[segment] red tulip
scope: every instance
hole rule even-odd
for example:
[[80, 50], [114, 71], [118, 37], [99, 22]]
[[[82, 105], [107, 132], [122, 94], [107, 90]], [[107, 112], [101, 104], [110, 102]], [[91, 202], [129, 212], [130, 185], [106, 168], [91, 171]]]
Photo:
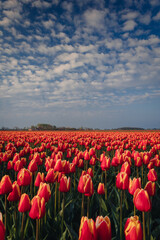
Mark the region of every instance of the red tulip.
[[129, 179], [128, 174], [124, 172], [120, 172], [120, 174], [119, 172], [116, 178], [116, 184], [117, 188], [125, 190], [128, 189], [129, 183]]
[[31, 208], [29, 214], [29, 216], [33, 219], [39, 219], [43, 217], [44, 215], [44, 211], [45, 213], [44, 208], [44, 199], [40, 199], [42, 198], [38, 196], [36, 196], [32, 199], [31, 204]]
[[97, 239], [97, 235], [96, 230], [95, 223], [93, 219], [88, 219], [88, 218], [83, 216], [81, 219], [81, 221], [79, 231], [79, 236], [78, 240], [95, 240]]
[[109, 158], [105, 156], [105, 158], [104, 156], [101, 163], [101, 167], [102, 171], [108, 170], [110, 167], [110, 158]]
[[9, 193], [7, 200], [10, 201], [19, 201], [21, 195], [20, 188], [16, 180], [12, 185], [12, 192]]
[[3, 176], [0, 182], [0, 195], [7, 194], [11, 192], [12, 190], [12, 183], [10, 178], [9, 175], [4, 175], [6, 176]]
[[128, 218], [125, 224], [124, 231], [125, 235], [125, 239], [128, 240], [142, 240], [143, 238], [143, 234], [141, 224], [139, 220], [139, 217], [138, 216], [135, 216]]
[[146, 212], [151, 210], [151, 202], [147, 191], [143, 189], [137, 189], [134, 194], [133, 200], [134, 204], [139, 211]]
[[130, 177], [129, 181], [129, 185], [128, 190], [131, 195], [134, 195], [134, 193], [137, 188], [141, 188], [141, 178], [133, 178], [133, 181]]
[[66, 176], [64, 176], [60, 179], [60, 183], [59, 190], [61, 192], [68, 192], [70, 189], [70, 177], [68, 177], [68, 180]]
[[24, 193], [25, 194], [22, 194], [19, 202], [18, 209], [19, 212], [25, 212], [30, 210], [31, 206], [30, 198], [29, 198], [28, 194]]
[[47, 201], [48, 203], [49, 198], [50, 200], [51, 194], [50, 185], [46, 183], [41, 182], [38, 190], [37, 195], [38, 196], [41, 198], [44, 198], [46, 203]]
[[144, 190], [146, 190], [148, 192], [149, 196], [154, 196], [155, 194], [156, 189], [156, 185], [155, 182], [149, 181], [148, 181], [145, 186]]
[[150, 169], [147, 175], [148, 179], [148, 181], [152, 181], [153, 182], [157, 181], [158, 177], [157, 178], [157, 174], [154, 168]]
[[44, 173], [38, 172], [35, 180], [35, 186], [38, 187], [39, 187], [40, 183], [45, 181], [44, 177]]
[[87, 174], [89, 174], [92, 178], [93, 176], [93, 172], [92, 168], [88, 168], [87, 170]]
[[0, 212], [0, 239], [3, 240], [5, 239], [5, 227], [3, 223], [2, 215]]
[[110, 220], [108, 216], [102, 217], [103, 216], [98, 216], [96, 219], [95, 226], [96, 224], [97, 235], [97, 239], [99, 240], [103, 240], [108, 239], [106, 240], [111, 240], [111, 224]]
[[124, 162], [121, 167], [121, 168], [120, 172], [124, 172], [128, 174], [129, 177], [131, 173], [130, 164], [128, 162]]
[[97, 190], [97, 193], [101, 195], [105, 194], [105, 192], [104, 183], [99, 183]]
[[33, 172], [33, 173], [37, 171], [38, 169], [37, 163], [35, 159], [32, 159], [29, 164], [28, 166], [28, 170], [31, 172]]
[[22, 168], [18, 173], [17, 178], [17, 182], [19, 186], [25, 186], [30, 185], [31, 181], [32, 174], [28, 169]]

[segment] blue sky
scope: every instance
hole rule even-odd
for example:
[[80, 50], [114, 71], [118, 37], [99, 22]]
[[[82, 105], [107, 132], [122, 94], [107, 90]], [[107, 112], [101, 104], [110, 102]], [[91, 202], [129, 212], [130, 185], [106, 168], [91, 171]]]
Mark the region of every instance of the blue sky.
[[106, 129], [127, 126], [149, 128], [160, 128], [160, 0], [112, 0], [108, 1], [100, 0], [73, 0], [69, 1], [57, 0], [8, 0], [4, 1], [0, 0], [0, 123], [0, 127], [27, 127], [41, 123], [47, 123], [58, 126], [83, 127]]

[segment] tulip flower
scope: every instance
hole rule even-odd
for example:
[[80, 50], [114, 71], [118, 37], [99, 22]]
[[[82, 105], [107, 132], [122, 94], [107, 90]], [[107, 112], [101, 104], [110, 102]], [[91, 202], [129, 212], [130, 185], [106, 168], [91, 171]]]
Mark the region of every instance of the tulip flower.
[[128, 174], [129, 177], [131, 173], [130, 164], [128, 162], [124, 162], [121, 167], [121, 168], [120, 172], [124, 172]]
[[151, 203], [150, 198], [147, 191], [143, 189], [137, 189], [134, 194], [134, 196], [133, 201], [136, 207], [139, 211], [142, 211], [143, 221], [143, 240], [145, 240], [146, 239], [145, 234], [145, 217], [144, 212], [147, 212], [151, 210]]
[[79, 231], [79, 236], [78, 240], [95, 240], [97, 239], [97, 235], [95, 223], [93, 219], [88, 219], [88, 218], [83, 216], [81, 219], [81, 221]]
[[12, 192], [9, 193], [7, 200], [10, 201], [19, 201], [21, 195], [20, 188], [16, 180], [12, 185]]
[[28, 169], [22, 168], [18, 173], [17, 178], [17, 182], [19, 186], [25, 186], [30, 185], [31, 181], [32, 174]]
[[157, 181], [158, 177], [157, 178], [157, 174], [154, 168], [150, 169], [147, 175], [148, 179], [148, 181], [152, 181], [153, 182]]
[[5, 240], [5, 230], [6, 232], [5, 227], [3, 223], [2, 214], [0, 211], [0, 238], [1, 240]]
[[137, 216], [133, 216], [129, 218], [128, 218], [125, 224], [124, 231], [125, 235], [125, 239], [128, 240], [142, 240], [143, 238], [143, 236], [141, 224], [139, 220], [139, 217]]
[[21, 212], [25, 212], [30, 210], [31, 204], [30, 199], [28, 195], [28, 194], [25, 193], [21, 195], [18, 207], [18, 211]]
[[25, 212], [29, 211], [31, 207], [31, 203], [29, 197], [25, 192], [24, 194], [22, 194], [20, 199], [18, 207], [18, 211], [23, 213], [22, 216], [21, 231], [20, 230], [21, 234], [19, 235], [21, 235], [21, 239], [23, 239], [23, 230], [24, 222]]
[[98, 216], [96, 219], [95, 225], [96, 227], [97, 235], [97, 239], [100, 240], [105, 240], [103, 239], [111, 240], [111, 224], [110, 220], [108, 216], [102, 217], [103, 216]]
[[61, 178], [60, 181], [59, 191], [62, 192], [68, 192], [70, 189], [70, 176], [67, 180], [67, 177], [65, 176]]
[[137, 188], [141, 188], [141, 178], [133, 178], [133, 181], [130, 177], [129, 179], [129, 185], [128, 190], [131, 195], [134, 195], [134, 193]]
[[148, 181], [145, 186], [144, 190], [146, 190], [148, 192], [149, 196], [154, 196], [155, 194], [156, 189], [156, 185], [155, 182], [149, 181]]
[[105, 193], [104, 183], [99, 183], [97, 190], [97, 193], [100, 195], [106, 194]]
[[120, 172], [120, 174], [119, 172], [116, 178], [116, 184], [117, 188], [125, 190], [128, 189], [129, 183], [129, 179], [128, 174], [124, 172]]
[[7, 194], [11, 192], [12, 190], [12, 183], [10, 177], [7, 175], [6, 175], [2, 177], [0, 184], [0, 195], [6, 194], [5, 195], [5, 228], [6, 230], [7, 212]]
[[44, 177], [44, 173], [38, 172], [36, 177], [34, 185], [37, 187], [39, 187], [40, 183], [45, 181]]
[[41, 198], [44, 198], [46, 203], [47, 202], [48, 202], [51, 196], [51, 194], [50, 185], [46, 183], [41, 182], [38, 190], [37, 195], [38, 196]]

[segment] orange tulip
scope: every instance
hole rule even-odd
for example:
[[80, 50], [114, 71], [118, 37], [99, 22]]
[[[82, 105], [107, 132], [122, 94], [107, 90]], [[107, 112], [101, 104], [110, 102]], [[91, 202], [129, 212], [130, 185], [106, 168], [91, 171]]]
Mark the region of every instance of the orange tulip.
[[97, 235], [97, 239], [99, 240], [103, 240], [108, 239], [106, 240], [111, 240], [111, 224], [110, 220], [108, 216], [102, 217], [103, 216], [98, 216], [96, 219], [95, 226], [96, 224]]
[[125, 235], [125, 239], [128, 240], [142, 240], [143, 238], [143, 236], [141, 224], [139, 220], [139, 217], [137, 216], [133, 216], [129, 218], [128, 218], [125, 224], [124, 231]]
[[88, 218], [83, 216], [81, 219], [81, 221], [79, 231], [79, 239], [77, 240], [96, 240], [97, 238], [96, 228], [95, 223], [93, 219], [88, 219]]

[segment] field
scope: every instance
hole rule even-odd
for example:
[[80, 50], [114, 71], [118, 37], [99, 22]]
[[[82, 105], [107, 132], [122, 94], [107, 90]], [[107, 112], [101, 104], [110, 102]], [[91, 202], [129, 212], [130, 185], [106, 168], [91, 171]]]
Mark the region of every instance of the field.
[[160, 187], [159, 183], [160, 169], [160, 131], [154, 131], [39, 131], [0, 131], [0, 181], [0, 234], [2, 239], [28, 239], [26, 240], [38, 239], [42, 240], [49, 239], [61, 240], [65, 239], [82, 240], [108, 239], [117, 240], [121, 239], [140, 240], [160, 240]]

